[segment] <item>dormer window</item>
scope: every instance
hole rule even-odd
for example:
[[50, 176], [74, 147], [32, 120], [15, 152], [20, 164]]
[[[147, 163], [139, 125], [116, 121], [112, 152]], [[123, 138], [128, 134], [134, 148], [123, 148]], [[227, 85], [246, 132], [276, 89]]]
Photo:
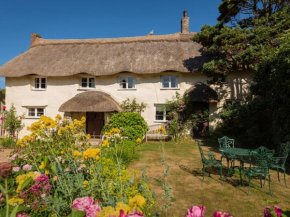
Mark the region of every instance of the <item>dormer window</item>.
[[174, 89], [178, 88], [178, 77], [176, 76], [162, 76], [162, 88], [167, 89]]
[[35, 90], [45, 90], [46, 88], [46, 78], [42, 78], [38, 77], [40, 78], [35, 78], [34, 87]]
[[85, 77], [81, 78], [81, 88], [84, 89], [94, 89], [95, 87], [95, 78], [91, 77]]
[[135, 78], [133, 77], [120, 77], [119, 80], [119, 85], [120, 89], [135, 89]]

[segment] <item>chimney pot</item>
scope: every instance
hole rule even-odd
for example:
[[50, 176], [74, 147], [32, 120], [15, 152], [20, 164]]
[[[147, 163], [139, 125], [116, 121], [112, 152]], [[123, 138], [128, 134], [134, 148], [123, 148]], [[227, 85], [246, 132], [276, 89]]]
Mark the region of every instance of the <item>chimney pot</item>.
[[181, 21], [181, 33], [187, 34], [191, 33], [189, 31], [189, 21], [188, 12], [186, 11], [183, 12], [183, 17]]
[[35, 45], [35, 43], [38, 38], [42, 38], [39, 34], [35, 33], [31, 34], [31, 47], [34, 43]]

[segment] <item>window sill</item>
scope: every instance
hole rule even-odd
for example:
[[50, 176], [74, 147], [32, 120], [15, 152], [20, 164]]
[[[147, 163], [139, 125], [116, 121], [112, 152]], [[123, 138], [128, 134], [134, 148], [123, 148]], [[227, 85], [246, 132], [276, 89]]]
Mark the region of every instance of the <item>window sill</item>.
[[96, 89], [94, 88], [79, 88], [76, 90], [81, 91], [91, 91]]
[[118, 91], [136, 91], [138, 89], [134, 88], [130, 88], [126, 89], [118, 89]]
[[160, 88], [160, 90], [180, 90], [180, 88]]
[[166, 120], [156, 120], [153, 122], [158, 123], [166, 123], [168, 121]]
[[25, 119], [40, 119], [40, 117], [25, 117]]
[[33, 91], [46, 91], [46, 89], [30, 89]]

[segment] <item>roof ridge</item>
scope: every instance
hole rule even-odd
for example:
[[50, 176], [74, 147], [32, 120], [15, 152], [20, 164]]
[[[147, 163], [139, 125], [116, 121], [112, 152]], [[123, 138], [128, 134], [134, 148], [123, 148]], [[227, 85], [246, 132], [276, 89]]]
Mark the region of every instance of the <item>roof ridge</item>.
[[142, 36], [130, 37], [112, 38], [108, 38], [86, 39], [44, 39], [40, 37], [35, 39], [34, 43], [29, 47], [31, 48], [37, 46], [49, 45], [53, 45], [74, 44], [106, 44], [123, 43], [144, 42], [165, 41], [174, 41], [172, 42], [181, 41], [190, 41], [194, 33], [185, 34], [183, 33], [173, 33], [175, 34], [159, 35], [154, 35]]

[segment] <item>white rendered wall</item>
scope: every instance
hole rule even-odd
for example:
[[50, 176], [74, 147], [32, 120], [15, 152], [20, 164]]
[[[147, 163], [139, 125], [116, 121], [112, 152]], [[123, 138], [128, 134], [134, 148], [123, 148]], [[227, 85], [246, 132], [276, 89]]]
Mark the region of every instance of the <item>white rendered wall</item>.
[[[95, 90], [103, 91], [110, 94], [116, 101], [120, 103], [127, 98], [133, 99], [135, 97], [138, 102], [146, 102], [147, 108], [142, 114], [149, 126], [158, 123], [155, 120], [155, 109], [154, 104], [162, 104], [169, 100], [174, 96], [176, 91], [182, 94], [193, 85], [198, 82], [206, 83], [207, 77], [201, 74], [195, 73], [188, 74], [173, 72], [158, 73], [160, 74], [141, 75], [130, 73], [121, 73], [116, 75], [99, 77], [95, 77]], [[45, 115], [53, 118], [58, 114], [64, 115], [62, 112], [58, 112], [59, 107], [65, 102], [75, 96], [75, 95], [84, 91], [80, 89], [80, 78], [87, 75], [78, 75], [66, 77], [47, 77], [47, 86], [46, 90], [33, 90], [34, 80], [35, 76], [28, 76], [16, 78], [6, 78], [6, 106], [9, 108], [13, 102], [19, 114], [27, 113], [27, 107], [45, 107]], [[213, 129], [219, 121], [219, 115], [226, 99], [243, 99], [247, 94], [251, 75], [247, 72], [238, 72], [227, 77], [228, 84], [221, 85], [211, 85], [211, 87], [217, 91], [221, 100], [217, 103], [211, 103], [209, 108], [211, 118], [215, 120], [210, 123], [210, 129]], [[162, 89], [161, 78], [162, 75], [177, 75], [179, 82], [179, 88], [171, 90], [169, 89]], [[123, 90], [119, 88], [119, 77], [134, 76], [136, 79], [136, 90]], [[24, 121], [25, 127], [20, 133], [19, 138], [28, 133], [26, 127], [39, 119], [25, 118]]]

